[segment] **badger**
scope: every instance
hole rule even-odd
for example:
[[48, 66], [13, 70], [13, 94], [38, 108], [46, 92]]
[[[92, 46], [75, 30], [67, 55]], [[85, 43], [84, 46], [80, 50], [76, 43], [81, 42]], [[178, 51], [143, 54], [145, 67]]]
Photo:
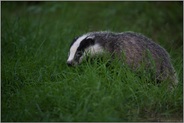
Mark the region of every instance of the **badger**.
[[125, 58], [123, 62], [124, 63], [125, 63], [133, 69], [140, 67], [141, 62], [145, 62], [146, 66], [145, 68], [153, 67], [152, 66], [151, 62], [149, 59], [153, 58], [152, 59], [155, 63], [156, 72], [155, 74], [156, 78], [158, 81], [162, 81], [168, 79], [172, 81], [173, 85], [177, 85], [178, 81], [178, 79], [174, 68], [172, 64], [171, 63], [170, 57], [167, 51], [162, 47], [151, 39], [148, 38], [142, 34], [129, 31], [125, 32], [118, 33], [107, 31], [102, 31], [98, 32], [91, 32], [87, 33], [75, 38], [72, 43], [71, 42], [70, 49], [68, 54], [67, 65], [70, 66], [75, 66], [79, 64], [84, 60], [85, 56], [90, 54], [91, 57], [97, 56], [98, 54], [102, 54], [105, 52], [118, 56], [119, 59], [121, 59], [123, 55], [121, 54], [124, 54]]

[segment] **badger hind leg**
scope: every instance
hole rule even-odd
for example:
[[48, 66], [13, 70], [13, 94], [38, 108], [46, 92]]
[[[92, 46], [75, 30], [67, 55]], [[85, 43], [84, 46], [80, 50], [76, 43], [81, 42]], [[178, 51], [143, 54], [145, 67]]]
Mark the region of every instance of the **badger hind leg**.
[[170, 64], [170, 67], [168, 66], [161, 65], [160, 71], [158, 73], [157, 71], [156, 78], [157, 82], [161, 83], [162, 81], [167, 82], [168, 82], [169, 89], [171, 89], [171, 90], [175, 88], [177, 86], [178, 82], [178, 77], [176, 72], [173, 66]]

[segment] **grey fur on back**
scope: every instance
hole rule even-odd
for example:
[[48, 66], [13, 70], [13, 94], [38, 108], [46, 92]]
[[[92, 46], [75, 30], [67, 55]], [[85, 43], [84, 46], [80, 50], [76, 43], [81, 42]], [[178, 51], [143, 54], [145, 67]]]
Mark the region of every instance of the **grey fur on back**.
[[172, 80], [175, 85], [178, 83], [176, 73], [171, 63], [170, 57], [166, 50], [159, 45], [155, 43], [155, 42], [141, 34], [136, 33], [132, 32], [115, 33], [111, 32], [91, 32], [86, 34], [94, 37], [96, 43], [98, 43], [106, 51], [117, 54], [120, 58], [122, 54], [123, 51], [125, 53], [125, 57], [126, 57], [125, 61], [128, 65], [134, 69], [138, 67], [143, 59], [146, 63], [148, 67], [151, 67], [150, 61], [146, 55], [147, 54], [145, 53], [149, 51], [152, 57], [155, 62], [156, 68], [156, 75], [157, 79], [162, 81], [163, 80], [168, 79]]

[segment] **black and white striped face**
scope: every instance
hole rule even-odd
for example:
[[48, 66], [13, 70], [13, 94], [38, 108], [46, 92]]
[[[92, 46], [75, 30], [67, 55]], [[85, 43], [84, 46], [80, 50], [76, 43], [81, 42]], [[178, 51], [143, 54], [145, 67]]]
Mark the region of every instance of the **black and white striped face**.
[[70, 48], [69, 54], [68, 58], [67, 63], [69, 66], [73, 66], [77, 65], [82, 62], [83, 59], [85, 55], [89, 53], [93, 55], [94, 54], [99, 52], [99, 50], [100, 52], [102, 48], [96, 43], [94, 37], [92, 36], [86, 35], [84, 35], [80, 37], [75, 39], [74, 40], [71, 45]]

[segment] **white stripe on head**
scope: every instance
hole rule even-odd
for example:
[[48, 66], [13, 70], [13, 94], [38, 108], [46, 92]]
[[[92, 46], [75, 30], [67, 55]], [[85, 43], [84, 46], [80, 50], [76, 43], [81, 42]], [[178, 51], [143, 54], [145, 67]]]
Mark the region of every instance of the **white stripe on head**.
[[70, 49], [70, 52], [69, 57], [67, 61], [72, 61], [73, 60], [78, 47], [79, 47], [80, 44], [82, 40], [83, 40], [89, 35], [84, 35], [80, 37], [73, 43], [73, 44]]

